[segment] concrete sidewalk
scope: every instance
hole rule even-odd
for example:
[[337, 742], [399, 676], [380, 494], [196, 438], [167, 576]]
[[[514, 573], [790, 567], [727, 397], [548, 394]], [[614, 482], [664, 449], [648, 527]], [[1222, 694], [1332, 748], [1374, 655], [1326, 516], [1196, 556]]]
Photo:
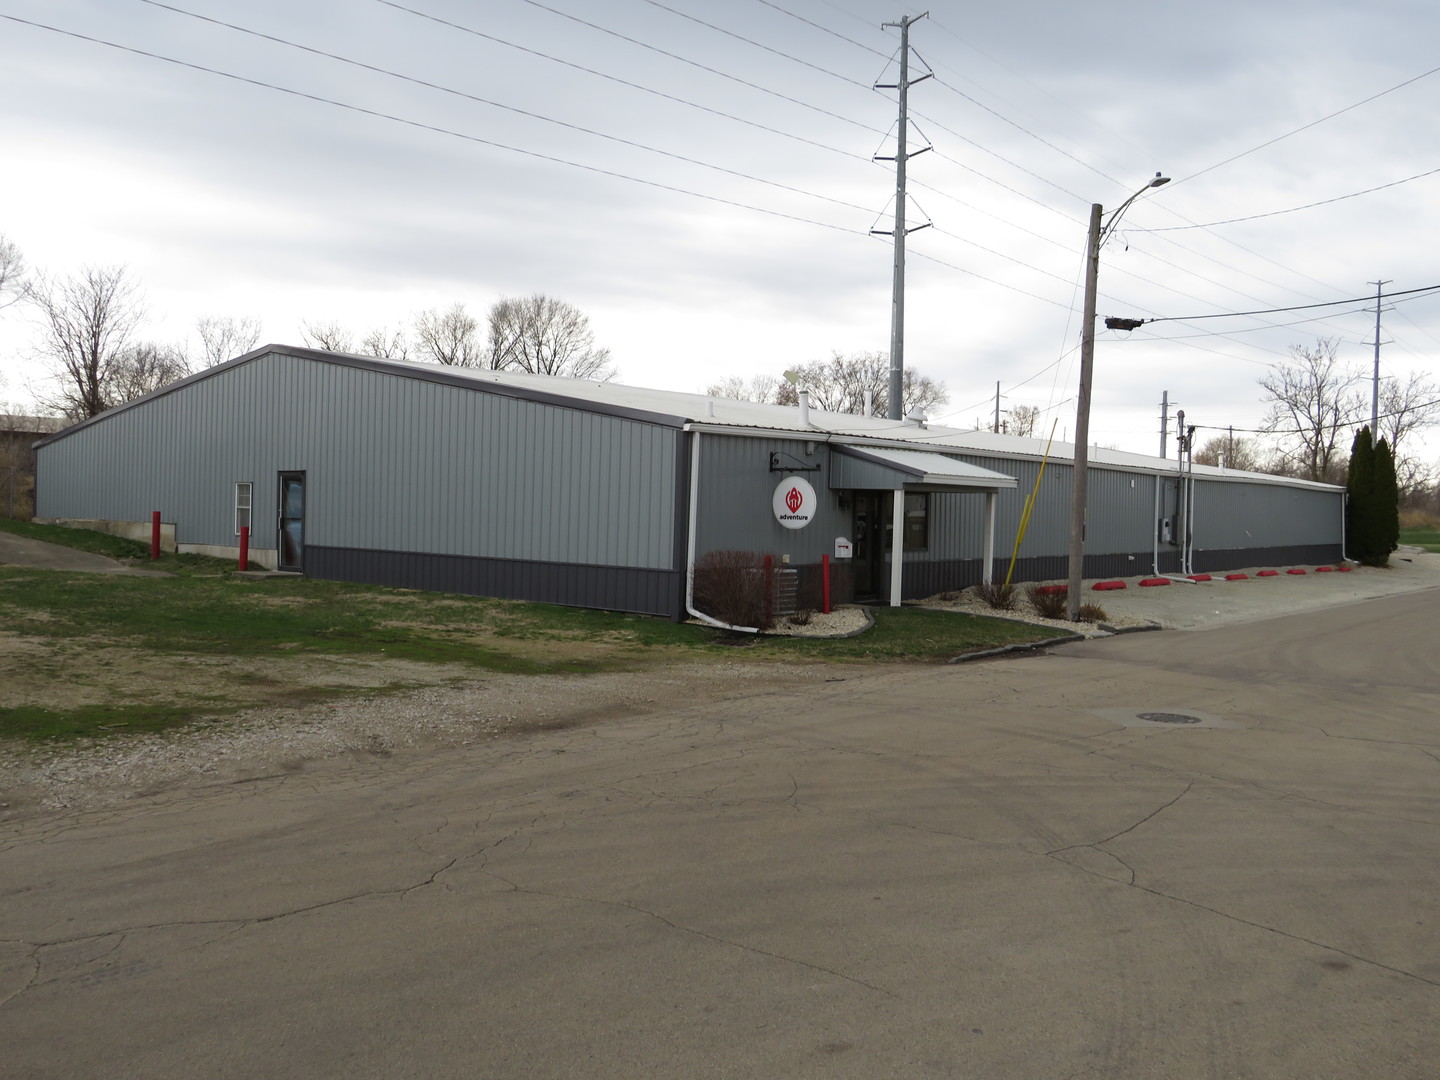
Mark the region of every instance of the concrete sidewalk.
[[108, 557], [0, 531], [0, 564], [41, 569], [93, 573], [122, 574], [142, 576], [171, 576], [164, 572], [128, 566]]
[[[1100, 604], [1110, 614], [1122, 619], [1149, 620], [1169, 629], [1196, 629], [1347, 605], [1380, 597], [1440, 588], [1440, 555], [1406, 547], [1392, 554], [1388, 568], [1355, 566], [1348, 572], [1323, 572], [1314, 564], [1284, 567], [1252, 567], [1236, 572], [1248, 575], [1244, 580], [1228, 581], [1224, 572], [1212, 574], [1212, 581], [1198, 583], [1172, 579], [1170, 585], [1144, 588], [1137, 583], [1143, 578], [1127, 578], [1125, 590], [1094, 592], [1087, 581], [1085, 599]], [[1279, 571], [1273, 576], [1257, 576], [1264, 570]], [[1290, 570], [1305, 570], [1304, 574], [1291, 574]]]

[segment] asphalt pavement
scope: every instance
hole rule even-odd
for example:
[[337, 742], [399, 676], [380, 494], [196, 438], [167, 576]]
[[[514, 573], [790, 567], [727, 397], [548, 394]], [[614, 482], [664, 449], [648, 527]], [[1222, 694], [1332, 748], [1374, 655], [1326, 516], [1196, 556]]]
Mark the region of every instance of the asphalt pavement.
[[1061, 646], [1044, 655], [955, 666], [887, 668], [824, 685], [788, 686], [782, 666], [765, 694], [546, 731], [461, 749], [320, 762], [248, 780], [156, 794], [115, 809], [30, 816], [0, 834], [0, 1072], [8, 1078], [379, 1077], [760, 1077], [1431, 1078], [1440, 1052], [1440, 592], [1432, 590], [1216, 629], [1123, 636]]

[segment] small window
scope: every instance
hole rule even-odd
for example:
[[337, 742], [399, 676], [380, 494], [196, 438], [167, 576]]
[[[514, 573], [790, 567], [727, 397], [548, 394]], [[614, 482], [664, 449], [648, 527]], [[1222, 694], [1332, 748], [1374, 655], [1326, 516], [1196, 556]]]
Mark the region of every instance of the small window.
[[925, 550], [928, 546], [928, 519], [929, 497], [928, 493], [905, 494], [904, 527], [904, 549], [908, 551]]
[[240, 535], [241, 529], [251, 527], [252, 490], [253, 486], [251, 482], [237, 482], [235, 486], [235, 535]]

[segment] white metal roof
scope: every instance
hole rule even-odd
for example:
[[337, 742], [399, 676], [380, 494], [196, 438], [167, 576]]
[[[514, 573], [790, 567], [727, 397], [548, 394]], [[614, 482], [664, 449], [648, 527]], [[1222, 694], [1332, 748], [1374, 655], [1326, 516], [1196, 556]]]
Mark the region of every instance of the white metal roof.
[[[762, 432], [827, 441], [871, 440], [905, 444], [938, 453], [964, 453], [1038, 460], [1046, 454], [1048, 439], [964, 429], [825, 411], [812, 407], [808, 410], [808, 425], [802, 425], [800, 407], [762, 404], [689, 393], [518, 372], [445, 367], [438, 370], [450, 375], [613, 407], [647, 411], [679, 417], [695, 428]], [[1093, 445], [1088, 456], [1091, 465], [1150, 473], [1178, 471], [1176, 460]], [[1333, 490], [1332, 485], [1239, 470], [1195, 465], [1192, 470], [1197, 477]], [[1048, 447], [1051, 462], [1072, 462], [1073, 444], [1056, 439]], [[434, 371], [437, 366], [398, 361], [378, 361], [383, 364]]]
[[[522, 396], [529, 394], [552, 401], [572, 400], [577, 408], [630, 411], [697, 430], [759, 436], [767, 435], [873, 447], [878, 444], [929, 452], [1038, 460], [1045, 454], [1048, 440], [973, 430], [808, 409], [808, 422], [802, 423], [800, 407], [759, 404], [703, 395], [520, 372], [457, 367], [335, 353], [300, 347], [270, 344], [154, 392], [160, 396], [271, 352], [456, 384], [492, 385]], [[1177, 471], [1175, 460], [1093, 446], [1089, 458], [1092, 465], [1146, 473]], [[1193, 474], [1207, 478], [1329, 490], [1334, 486], [1264, 474], [1196, 465]], [[1048, 450], [1051, 461], [1073, 461], [1073, 445], [1055, 440]], [[133, 402], [36, 443], [43, 445], [138, 402]]]

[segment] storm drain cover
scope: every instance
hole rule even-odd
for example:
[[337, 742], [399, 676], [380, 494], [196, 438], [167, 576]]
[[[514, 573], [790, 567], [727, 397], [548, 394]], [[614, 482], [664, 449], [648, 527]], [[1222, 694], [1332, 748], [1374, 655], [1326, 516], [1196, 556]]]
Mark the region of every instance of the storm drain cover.
[[1143, 712], [1136, 714], [1138, 719], [1150, 722], [1172, 724], [1195, 724], [1203, 722], [1200, 717], [1186, 714], [1166, 712]]
[[1115, 723], [1126, 727], [1166, 729], [1242, 728], [1248, 726], [1240, 719], [1223, 717], [1197, 709], [1187, 708], [1182, 704], [1179, 708], [1161, 709], [1141, 707], [1095, 709], [1091, 712]]

